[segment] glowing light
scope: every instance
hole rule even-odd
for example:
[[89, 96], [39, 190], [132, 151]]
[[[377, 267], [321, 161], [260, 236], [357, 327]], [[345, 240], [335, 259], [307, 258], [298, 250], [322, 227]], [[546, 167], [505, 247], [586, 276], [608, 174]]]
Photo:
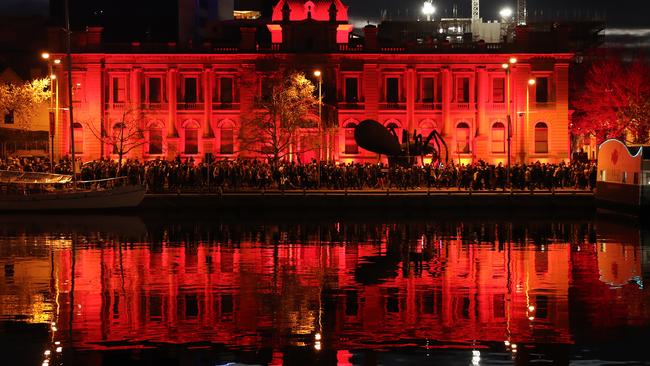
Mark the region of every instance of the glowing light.
[[517, 349], [517, 344], [514, 344], [514, 342], [511, 346], [512, 349], [515, 350]]
[[315, 342], [314, 347], [314, 348], [316, 351], [320, 351], [322, 349], [321, 342]]
[[480, 363], [480, 351], [476, 350], [473, 350], [472, 353], [473, 356], [471, 361], [473, 366], [478, 366]]
[[55, 80], [56, 79], [56, 75], [55, 74], [51, 74], [50, 77], [51, 80]]
[[62, 343], [59, 341], [55, 341], [54, 345], [55, 343], [55, 345], [59, 345]]
[[316, 341], [320, 341], [322, 338], [322, 337], [320, 333], [316, 333], [314, 337]]
[[49, 356], [51, 353], [51, 351], [49, 350], [45, 350], [44, 354], [45, 356]]
[[507, 7], [500, 10], [499, 14], [503, 19], [509, 18], [513, 15], [513, 11], [511, 8]]
[[502, 66], [503, 69], [507, 69], [509, 68], [509, 64], [505, 63], [503, 63]]
[[518, 61], [516, 57], [512, 57], [509, 59], [509, 63], [512, 64], [516, 64]]
[[534, 319], [533, 315], [532, 317], [531, 315], [528, 319], [530, 320], [528, 321], [533, 321]]
[[58, 64], [57, 65], [61, 63], [61, 60], [59, 59], [55, 59], [54, 62], [54, 64]]
[[531, 86], [536, 84], [536, 80], [534, 79], [529, 79], [528, 82], [529, 86], [530, 84]]
[[504, 342], [505, 347], [506, 346], [510, 346], [510, 342], [507, 340], [505, 341]]
[[315, 72], [314, 70], [314, 76], [318, 77], [322, 77], [320, 76], [322, 75], [320, 70], [316, 70]]
[[43, 52], [41, 55], [42, 58], [46, 60], [50, 58], [50, 54], [47, 52]]
[[436, 9], [430, 1], [425, 1], [421, 10], [424, 15], [426, 15], [428, 20], [431, 20], [431, 16], [436, 13]]
[[535, 307], [533, 305], [529, 305], [531, 306], [528, 306], [528, 310], [531, 312], [535, 310]]
[[63, 352], [62, 351], [62, 346], [61, 348], [60, 346], [56, 348], [56, 352], [59, 353]]

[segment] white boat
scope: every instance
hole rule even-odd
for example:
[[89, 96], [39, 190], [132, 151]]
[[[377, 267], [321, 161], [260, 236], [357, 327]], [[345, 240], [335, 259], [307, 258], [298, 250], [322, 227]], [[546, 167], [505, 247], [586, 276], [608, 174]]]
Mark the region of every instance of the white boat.
[[73, 182], [72, 176], [55, 174], [7, 171], [0, 171], [0, 211], [43, 211], [108, 209], [131, 208], [137, 207], [143, 200], [145, 192], [144, 186], [139, 185], [128, 185], [126, 177], [89, 181]]

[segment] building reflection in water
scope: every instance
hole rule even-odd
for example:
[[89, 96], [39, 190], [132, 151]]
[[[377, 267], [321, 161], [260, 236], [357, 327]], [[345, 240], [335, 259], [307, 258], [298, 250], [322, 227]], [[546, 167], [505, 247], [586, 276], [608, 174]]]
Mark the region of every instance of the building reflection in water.
[[644, 289], [644, 255], [638, 229], [624, 229], [609, 223], [562, 223], [548, 222], [533, 224], [451, 222], [438, 224], [416, 223], [380, 224], [331, 223], [323, 224], [244, 225], [231, 223], [153, 224], [140, 234], [126, 238], [116, 234], [87, 232], [76, 235], [52, 233], [6, 233], [0, 251], [0, 262], [4, 268], [0, 282], [0, 318], [51, 323], [52, 342], [76, 350], [96, 350], [171, 344], [219, 344], [231, 350], [268, 350], [265, 362], [281, 364], [286, 347], [304, 347], [316, 352], [335, 352], [336, 363], [349, 364], [355, 350], [413, 347], [424, 350], [445, 347], [474, 350], [469, 357], [479, 363], [482, 347], [498, 343], [515, 356], [524, 347], [539, 344], [569, 344], [611, 337], [630, 327], [650, 326], [649, 298]]

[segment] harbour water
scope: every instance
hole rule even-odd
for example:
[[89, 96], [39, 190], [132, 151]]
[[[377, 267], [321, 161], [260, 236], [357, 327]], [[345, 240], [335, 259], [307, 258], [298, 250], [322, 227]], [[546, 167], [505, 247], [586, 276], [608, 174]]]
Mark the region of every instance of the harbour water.
[[222, 365], [231, 364], [290, 365], [557, 364], [646, 363], [650, 358], [644, 344], [650, 334], [650, 243], [648, 230], [632, 220], [592, 217], [547, 218], [405, 219], [345, 217], [291, 218], [271, 215], [264, 218], [193, 216], [85, 216], [0, 216], [0, 358], [5, 365]]

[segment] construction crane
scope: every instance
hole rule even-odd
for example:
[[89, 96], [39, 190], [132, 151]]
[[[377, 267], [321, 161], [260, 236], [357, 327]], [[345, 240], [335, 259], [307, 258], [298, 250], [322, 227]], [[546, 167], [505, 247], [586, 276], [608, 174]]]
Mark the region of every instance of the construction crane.
[[472, 0], [472, 21], [479, 21], [480, 17], [480, 11], [479, 0]]
[[525, 25], [527, 21], [527, 17], [526, 0], [517, 0], [517, 13], [516, 24], [519, 25]]

